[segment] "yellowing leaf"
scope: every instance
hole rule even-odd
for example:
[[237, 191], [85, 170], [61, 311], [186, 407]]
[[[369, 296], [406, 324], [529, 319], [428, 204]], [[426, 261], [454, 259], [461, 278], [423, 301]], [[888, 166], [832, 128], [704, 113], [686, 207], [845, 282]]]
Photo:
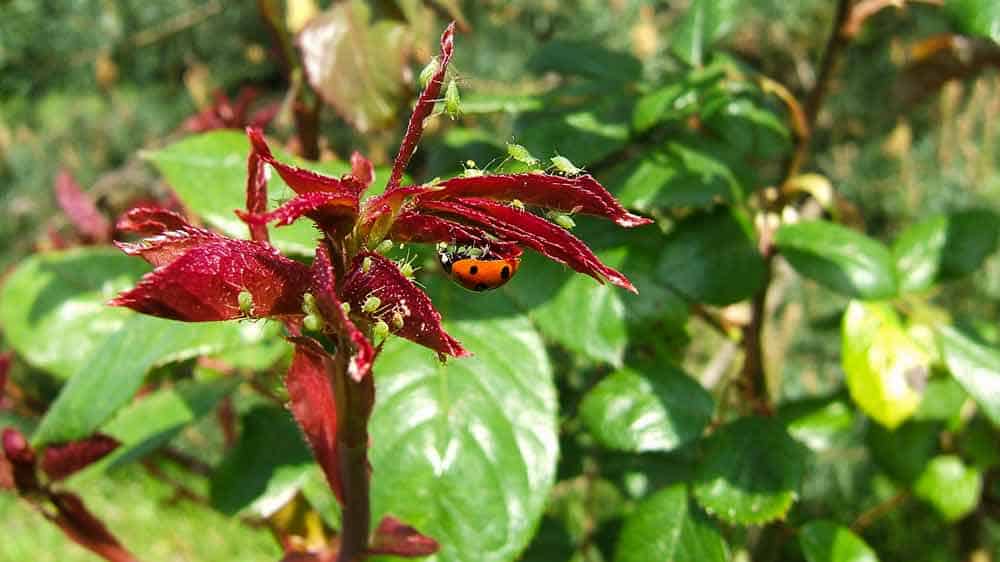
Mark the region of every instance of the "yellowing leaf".
[[845, 313], [842, 326], [842, 364], [850, 394], [861, 410], [887, 428], [895, 428], [913, 414], [919, 405], [931, 362], [930, 354], [907, 334], [894, 310], [885, 303], [852, 301]]

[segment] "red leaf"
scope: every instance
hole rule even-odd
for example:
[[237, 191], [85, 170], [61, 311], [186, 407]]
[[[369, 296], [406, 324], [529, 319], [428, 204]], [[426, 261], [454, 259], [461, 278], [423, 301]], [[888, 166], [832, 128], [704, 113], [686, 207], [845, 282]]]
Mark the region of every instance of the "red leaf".
[[6, 427], [2, 433], [2, 443], [4, 455], [11, 468], [14, 487], [20, 491], [25, 492], [37, 491], [39, 486], [35, 469], [36, 454], [20, 431], [12, 427]]
[[[364, 253], [356, 256], [343, 286], [342, 297], [357, 314], [366, 314], [373, 320], [383, 320], [389, 325], [391, 332], [437, 351], [442, 361], [445, 355], [461, 357], [470, 355], [459, 343], [441, 328], [441, 318], [426, 294], [403, 275], [393, 261], [374, 253]], [[381, 300], [378, 309], [372, 313], [363, 313], [363, 306], [368, 298], [373, 296]], [[393, 321], [397, 316], [404, 322], [400, 329]]]
[[47, 518], [60, 527], [68, 537], [82, 546], [111, 562], [135, 562], [136, 558], [126, 549], [119, 542], [108, 530], [103, 523], [90, 513], [77, 495], [67, 492], [51, 493], [49, 497], [56, 509], [56, 513], [43, 512]]
[[277, 221], [279, 226], [289, 225], [302, 216], [307, 216], [318, 224], [325, 232], [344, 233], [352, 229], [358, 213], [358, 195], [352, 191], [341, 191], [339, 192], [310, 192], [299, 195], [273, 211], [264, 214], [250, 215], [241, 211], [236, 212], [251, 227]]
[[56, 177], [55, 186], [56, 197], [60, 207], [83, 238], [91, 242], [108, 242], [111, 238], [111, 226], [108, 220], [102, 215], [89, 195], [85, 193], [68, 171], [62, 169]]
[[13, 352], [7, 352], [3, 353], [0, 353], [0, 409], [7, 408], [6, 387], [13, 356]]
[[188, 225], [175, 230], [168, 230], [135, 243], [128, 243], [115, 241], [114, 244], [126, 254], [141, 257], [149, 263], [157, 267], [168, 265], [191, 250], [209, 244], [223, 242], [227, 239], [210, 231]]
[[46, 448], [42, 456], [41, 467], [51, 480], [58, 481], [99, 460], [111, 452], [119, 446], [119, 441], [104, 435], [98, 434], [89, 438], [58, 445], [50, 446]]
[[[259, 154], [252, 150], [248, 157], [247, 165], [246, 210], [246, 215], [259, 215], [267, 212], [267, 180], [266, 169]], [[247, 224], [250, 232], [251, 239], [261, 241], [269, 241], [269, 235], [265, 224], [261, 223], [255, 224], [249, 222], [244, 215], [237, 213]]]
[[[212, 321], [234, 319], [246, 316], [257, 317], [288, 315], [301, 315], [302, 296], [309, 286], [309, 271], [306, 266], [282, 256], [274, 248], [262, 243], [223, 238], [218, 241], [192, 248], [169, 264], [158, 268], [144, 277], [135, 288], [123, 293], [109, 303], [155, 316], [187, 321]], [[252, 297], [251, 311], [241, 311], [238, 298], [241, 291], [248, 291]]]
[[354, 192], [352, 182], [348, 182], [295, 166], [285, 164], [275, 159], [266, 143], [261, 130], [256, 128], [248, 127], [247, 132], [253, 147], [253, 154], [259, 155], [263, 162], [271, 165], [288, 185], [299, 195], [312, 192]]
[[431, 78], [420, 96], [412, 113], [398, 153], [396, 155], [386, 191], [391, 191], [399, 187], [404, 172], [418, 144], [424, 129], [424, 121], [431, 113], [439, 97], [445, 75], [454, 50], [454, 31], [455, 25], [453, 21], [445, 30], [440, 39], [441, 54], [438, 60], [438, 69]]
[[329, 252], [325, 244], [319, 244], [312, 269], [312, 281], [311, 290], [320, 312], [326, 321], [330, 323], [334, 332], [351, 342], [353, 349], [348, 365], [348, 375], [356, 381], [360, 381], [370, 374], [375, 352], [370, 342], [358, 329], [345, 311], [335, 291], [335, 282]]
[[285, 384], [289, 394], [291, 411], [303, 431], [317, 461], [321, 467], [332, 490], [343, 505], [343, 487], [340, 477], [337, 444], [337, 413], [332, 388], [333, 365], [329, 355], [316, 340], [306, 337], [289, 338], [296, 345], [292, 363], [285, 378]]
[[461, 224], [443, 218], [414, 211], [404, 211], [397, 217], [392, 226], [389, 236], [392, 240], [403, 242], [426, 243], [444, 242], [482, 246], [487, 244], [490, 239], [486, 232], [475, 226]]
[[601, 282], [607, 281], [633, 292], [637, 292], [629, 280], [619, 272], [603, 264], [584, 243], [564, 229], [531, 213], [519, 210], [504, 204], [484, 199], [463, 199], [459, 201], [428, 201], [421, 203], [424, 209], [450, 215], [481, 224], [484, 229], [504, 240], [518, 242], [557, 262], [565, 264], [577, 271], [591, 276]]
[[631, 214], [598, 182], [590, 174], [571, 177], [543, 174], [526, 173], [510, 175], [491, 175], [452, 178], [437, 185], [438, 189], [417, 196], [417, 200], [439, 200], [469, 197], [508, 200], [517, 199], [528, 205], [533, 205], [568, 212], [578, 212], [607, 218], [624, 227], [632, 227], [652, 223], [650, 219]]
[[421, 534], [414, 528], [403, 523], [394, 517], [386, 516], [381, 521], [372, 539], [368, 552], [377, 555], [390, 555], [406, 557], [415, 557], [428, 556], [435, 553], [439, 550], [439, 544], [432, 538]]
[[352, 170], [351, 175], [356, 179], [360, 186], [360, 191], [362, 191], [372, 184], [375, 179], [374, 167], [371, 161], [364, 157], [360, 152], [354, 151], [351, 157], [351, 164]]
[[184, 217], [178, 213], [159, 207], [135, 207], [122, 214], [117, 221], [116, 228], [119, 231], [145, 236], [154, 236], [169, 230], [179, 230], [190, 226]]

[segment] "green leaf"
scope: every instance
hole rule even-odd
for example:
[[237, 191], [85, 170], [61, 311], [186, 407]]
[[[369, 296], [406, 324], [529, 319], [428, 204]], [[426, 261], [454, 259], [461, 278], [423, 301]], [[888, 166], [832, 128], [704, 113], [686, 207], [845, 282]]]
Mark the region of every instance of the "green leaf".
[[948, 219], [942, 214], [909, 226], [897, 239], [892, 247], [898, 274], [899, 288], [901, 292], [910, 292], [926, 290], [932, 286], [937, 279], [941, 260], [947, 239]]
[[[248, 238], [247, 226], [234, 213], [235, 209], [245, 209], [247, 162], [250, 146], [245, 134], [233, 131], [215, 131], [187, 138], [147, 155], [189, 209], [219, 231], [234, 238]], [[317, 231], [307, 219], [289, 225], [270, 229], [272, 243], [284, 252], [311, 255], [314, 250]], [[335, 176], [351, 171], [349, 164], [340, 161], [319, 163], [298, 160], [272, 147], [275, 157], [283, 161]], [[269, 207], [273, 208], [291, 199], [295, 194], [283, 181], [278, 174], [273, 173], [268, 185]], [[372, 190], [383, 189], [388, 176], [388, 170], [380, 168], [376, 170], [377, 181]]]
[[844, 315], [842, 325], [842, 366], [852, 398], [861, 409], [879, 423], [891, 429], [896, 427], [916, 412], [921, 400], [921, 394], [930, 372], [931, 357], [903, 328], [895, 311], [885, 303], [851, 301]]
[[[949, 280], [963, 277], [977, 270], [989, 256], [996, 252], [1000, 238], [1000, 218], [993, 212], [981, 208], [949, 214], [945, 246], [943, 250], [940, 267], [940, 275], [942, 279]], [[1000, 14], [998, 14], [997, 25], [1000, 34]]]
[[820, 520], [810, 522], [803, 526], [799, 534], [799, 542], [807, 562], [877, 562], [878, 558], [873, 550], [860, 538], [847, 528], [831, 521]]
[[665, 243], [657, 270], [660, 279], [693, 301], [717, 305], [727, 305], [749, 298], [763, 285], [765, 274], [765, 263], [759, 252], [748, 220], [736, 211], [728, 209], [720, 209], [711, 213], [697, 214], [687, 218], [677, 224]]
[[906, 486], [911, 485], [921, 473], [928, 462], [937, 452], [941, 424], [927, 421], [908, 421], [892, 431], [876, 424], [868, 425], [866, 441], [870, 452], [877, 465], [893, 479]]
[[721, 534], [710, 519], [703, 514], [689, 499], [686, 486], [681, 483], [659, 491], [638, 505], [635, 511], [626, 518], [615, 552], [614, 562], [644, 562], [658, 560], [677, 562], [723, 562], [729, 560], [728, 548]]
[[502, 290], [525, 311], [546, 338], [588, 359], [617, 366], [622, 364], [626, 345], [628, 341], [625, 302], [621, 290], [609, 285], [602, 285], [590, 278], [567, 271], [565, 267], [531, 253], [521, 266], [532, 273], [530, 278], [517, 278]]
[[593, 436], [603, 445], [609, 448], [632, 452], [667, 451], [685, 444], [699, 437], [710, 421], [714, 410], [713, 398], [695, 380], [674, 366], [663, 365], [656, 368], [649, 368], [641, 372], [631, 369], [619, 371], [607, 377], [587, 393], [580, 406], [580, 416]]
[[35, 447], [52, 443], [68, 441], [88, 436], [130, 400], [141, 385], [147, 372], [155, 366], [217, 352], [232, 347], [256, 343], [264, 334], [263, 323], [240, 324], [235, 322], [186, 323], [135, 314], [131, 316], [119, 330], [113, 334], [92, 354], [79, 372], [72, 376], [48, 410], [32, 440]]
[[530, 70], [536, 73], [552, 72], [585, 77], [606, 84], [610, 82], [631, 82], [640, 78], [642, 69], [640, 61], [629, 53], [612, 51], [598, 43], [594, 42], [563, 40], [557, 39], [545, 43], [533, 55], [528, 65]]
[[945, 12], [959, 29], [966, 34], [982, 36], [1000, 43], [1000, 5], [992, 0], [947, 0], [944, 5]]
[[239, 443], [227, 454], [220, 467], [212, 474], [210, 493], [212, 506], [226, 514], [233, 515], [248, 509], [265, 518], [287, 503], [302, 486], [314, 465], [312, 456], [302, 437], [298, 427], [287, 410], [274, 406], [256, 406], [241, 417], [242, 427]]
[[722, 427], [707, 440], [704, 456], [696, 470], [695, 496], [700, 504], [711, 514], [735, 524], [759, 524], [784, 517], [797, 497], [809, 455], [808, 449], [791, 437], [781, 422], [773, 418], [745, 417]]
[[1000, 427], [1000, 351], [976, 342], [952, 327], [942, 327], [938, 333], [938, 342], [947, 368], [964, 389], [976, 402], [983, 412], [995, 426]]
[[33, 255], [23, 261], [4, 283], [0, 296], [0, 324], [10, 345], [31, 365], [50, 372], [63, 381], [81, 369], [106, 338], [119, 331], [134, 314], [126, 309], [107, 306], [106, 302], [129, 287], [151, 268], [141, 260], [126, 256], [114, 248], [80, 249], [64, 252]]
[[996, 251], [1000, 234], [1000, 220], [994, 213], [984, 210], [970, 210], [945, 215], [938, 215], [911, 226], [900, 235], [893, 247], [901, 291], [919, 291], [929, 289], [936, 281], [948, 281], [966, 276], [980, 268], [985, 260]]
[[390, 513], [442, 542], [440, 552], [428, 560], [493, 562], [512, 560], [524, 549], [536, 528], [555, 475], [558, 442], [556, 428], [556, 399], [551, 367], [542, 340], [511, 303], [501, 298], [477, 299], [464, 294], [433, 291], [435, 303], [445, 318], [456, 318], [455, 311], [472, 308], [485, 319], [447, 322], [446, 329], [474, 354], [472, 358], [453, 360], [442, 366], [428, 350], [394, 338], [387, 343], [375, 368], [378, 396], [371, 422], [374, 520]]
[[894, 262], [888, 249], [876, 240], [842, 226], [825, 221], [811, 221], [784, 225], [778, 230], [775, 241], [782, 254], [798, 273], [814, 280], [832, 290], [850, 297], [868, 300], [888, 298], [896, 294], [896, 284]]
[[933, 458], [915, 483], [913, 489], [915, 495], [931, 504], [946, 521], [957, 521], [975, 509], [979, 502], [983, 481], [982, 473], [975, 468], [966, 466], [959, 457], [951, 455], [944, 455]]
[[670, 47], [674, 54], [688, 64], [694, 66], [700, 66], [704, 63], [707, 50], [711, 48], [712, 44], [728, 32], [735, 20], [734, 13], [736, 0], [693, 0], [687, 11], [678, 21], [673, 31]]
[[832, 448], [839, 437], [847, 433], [854, 425], [855, 416], [848, 402], [839, 396], [828, 398], [808, 399], [782, 404], [778, 417], [786, 426], [791, 435], [814, 451], [823, 451]]
[[643, 211], [647, 211], [662, 207], [702, 207], [710, 205], [717, 201], [733, 202], [742, 200], [744, 191], [739, 179], [717, 153], [703, 147], [669, 141], [665, 146], [648, 152], [635, 159], [629, 160], [612, 168], [602, 176], [604, 181], [616, 194], [625, 206]]
[[191, 380], [181, 381], [177, 385], [160, 389], [127, 406], [101, 428], [101, 432], [118, 440], [121, 444], [115, 451], [94, 465], [94, 469], [112, 469], [139, 459], [169, 442], [185, 428], [197, 421], [212, 410], [221, 399], [235, 389], [240, 380], [233, 378], [218, 378], [204, 382]]

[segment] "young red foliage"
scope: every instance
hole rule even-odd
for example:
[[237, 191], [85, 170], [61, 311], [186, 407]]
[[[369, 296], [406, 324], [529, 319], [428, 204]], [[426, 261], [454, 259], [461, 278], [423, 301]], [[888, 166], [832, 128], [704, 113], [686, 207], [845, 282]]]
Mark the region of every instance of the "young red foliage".
[[[108, 304], [124, 306], [143, 313], [170, 319], [189, 321], [212, 321], [238, 319], [247, 316], [258, 317], [292, 315], [301, 315], [302, 297], [309, 284], [309, 270], [306, 266], [282, 256], [272, 247], [263, 243], [224, 238], [192, 247], [171, 261], [148, 274], [132, 289], [121, 294]], [[242, 311], [239, 305], [239, 295], [243, 290], [250, 293], [253, 305], [251, 311]]]
[[[461, 357], [470, 355], [459, 342], [446, 333], [441, 326], [441, 317], [425, 293], [401, 273], [396, 263], [376, 253], [365, 252], [356, 256], [344, 282], [342, 298], [351, 305], [352, 311], [365, 314], [373, 321], [382, 320], [389, 324], [391, 333], [436, 350], [442, 361], [446, 355]], [[381, 303], [374, 313], [362, 313], [363, 306], [370, 297], [377, 297]], [[397, 313], [404, 321], [401, 327], [394, 326], [393, 319]]]
[[108, 436], [98, 434], [88, 438], [63, 444], [49, 446], [43, 451], [40, 467], [52, 481], [61, 480], [99, 460], [120, 446], [118, 441]]
[[105, 243], [111, 240], [112, 231], [110, 223], [97, 208], [91, 197], [85, 193], [69, 172], [61, 169], [55, 180], [55, 193], [58, 204], [80, 235], [83, 240], [90, 243]]
[[60, 527], [69, 538], [98, 555], [111, 562], [133, 562], [137, 560], [110, 532], [102, 522], [92, 515], [78, 496], [68, 492], [49, 493], [49, 499], [55, 508], [55, 512], [43, 510], [45, 517]]
[[423, 201], [469, 198], [485, 198], [509, 201], [516, 199], [526, 204], [566, 212], [575, 212], [603, 217], [613, 221], [624, 227], [633, 227], [652, 223], [650, 219], [631, 214], [599, 183], [590, 174], [571, 177], [546, 174], [526, 173], [509, 175], [488, 175], [452, 178], [437, 185], [438, 189], [428, 191], [416, 197], [418, 205]]
[[386, 516], [381, 521], [374, 533], [368, 552], [374, 555], [390, 555], [410, 558], [428, 556], [435, 553], [439, 550], [439, 544], [434, 539], [422, 534], [411, 526], [405, 524], [392, 516]]
[[363, 335], [350, 318], [336, 293], [333, 268], [328, 249], [323, 243], [317, 249], [312, 269], [311, 292], [315, 299], [316, 305], [333, 334], [338, 334], [351, 343], [353, 349], [348, 362], [348, 375], [357, 382], [370, 375], [376, 352], [367, 338]]

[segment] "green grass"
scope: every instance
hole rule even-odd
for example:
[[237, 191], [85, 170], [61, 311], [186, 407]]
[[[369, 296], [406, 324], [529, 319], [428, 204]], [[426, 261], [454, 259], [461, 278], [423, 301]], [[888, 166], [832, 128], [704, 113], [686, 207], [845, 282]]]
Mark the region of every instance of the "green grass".
[[[136, 466], [104, 478], [90, 478], [73, 489], [82, 496], [87, 505], [138, 558], [144, 561], [221, 561], [238, 560], [242, 562], [266, 561], [272, 562], [280, 557], [281, 551], [267, 529], [249, 527], [236, 519], [225, 517], [208, 509], [185, 501], [173, 502], [171, 488], [149, 476]], [[0, 500], [0, 562], [93, 562], [99, 558], [66, 538], [57, 527], [48, 522], [24, 501], [4, 492]]]

